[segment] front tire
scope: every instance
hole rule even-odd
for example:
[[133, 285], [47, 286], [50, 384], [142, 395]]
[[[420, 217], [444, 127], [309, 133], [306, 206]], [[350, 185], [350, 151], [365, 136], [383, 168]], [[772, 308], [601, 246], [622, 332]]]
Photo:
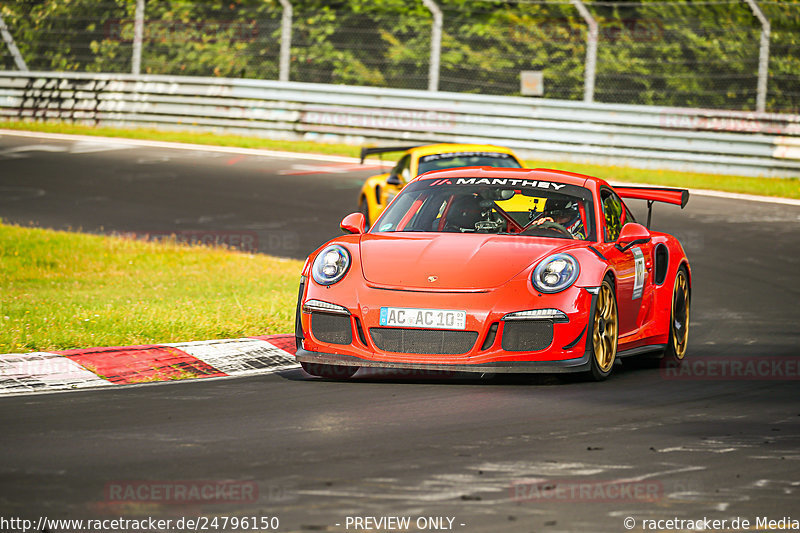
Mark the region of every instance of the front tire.
[[301, 362], [300, 364], [304, 371], [313, 376], [321, 377], [329, 379], [347, 379], [353, 376], [358, 371], [359, 367], [353, 366], [334, 365], [313, 363]]
[[601, 381], [607, 379], [611, 373], [615, 362], [618, 343], [618, 314], [616, 300], [613, 287], [610, 281], [606, 279], [602, 284], [598, 294], [594, 313], [590, 327], [592, 353], [590, 360], [590, 370], [589, 375], [596, 381]]

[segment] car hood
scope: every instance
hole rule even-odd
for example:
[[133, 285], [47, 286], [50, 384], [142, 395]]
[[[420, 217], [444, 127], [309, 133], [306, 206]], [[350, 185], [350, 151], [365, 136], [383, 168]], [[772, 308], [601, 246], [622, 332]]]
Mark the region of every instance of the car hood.
[[584, 242], [561, 239], [526, 237], [509, 235], [425, 233], [363, 234], [360, 244], [362, 272], [367, 281], [378, 285], [411, 289], [449, 290], [491, 289], [502, 285], [539, 260], [550, 254], [582, 246]]

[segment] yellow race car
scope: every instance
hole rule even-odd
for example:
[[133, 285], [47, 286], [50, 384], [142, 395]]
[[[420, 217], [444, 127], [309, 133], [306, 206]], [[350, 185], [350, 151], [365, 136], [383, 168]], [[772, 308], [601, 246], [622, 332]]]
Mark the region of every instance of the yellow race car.
[[522, 164], [514, 152], [508, 148], [490, 145], [470, 144], [429, 144], [420, 146], [361, 148], [361, 163], [369, 155], [401, 151], [405, 153], [390, 172], [368, 178], [361, 190], [358, 202], [360, 212], [364, 214], [368, 228], [377, 219], [384, 209], [406, 184], [415, 177], [429, 171], [460, 167], [477, 166], [513, 168], [522, 168]]

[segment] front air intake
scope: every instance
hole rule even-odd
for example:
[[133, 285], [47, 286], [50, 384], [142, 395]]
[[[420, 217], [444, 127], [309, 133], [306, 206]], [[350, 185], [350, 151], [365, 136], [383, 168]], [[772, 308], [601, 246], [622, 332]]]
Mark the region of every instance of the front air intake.
[[350, 316], [344, 315], [337, 315], [326, 313], [311, 313], [311, 334], [318, 340], [325, 343], [344, 345], [352, 344], [353, 338]]
[[473, 348], [478, 337], [478, 333], [473, 331], [436, 330], [428, 329], [385, 328], [370, 328], [370, 334], [376, 346], [382, 351], [400, 353], [438, 355], [450, 355], [465, 354]]
[[502, 333], [502, 348], [507, 351], [516, 352], [527, 352], [543, 350], [552, 344], [553, 338], [553, 320], [515, 320], [504, 322]]

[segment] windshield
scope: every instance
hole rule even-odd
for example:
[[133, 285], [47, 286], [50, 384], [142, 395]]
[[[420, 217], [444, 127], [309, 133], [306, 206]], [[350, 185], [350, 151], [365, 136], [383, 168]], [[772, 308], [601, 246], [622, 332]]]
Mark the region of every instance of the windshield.
[[568, 239], [596, 240], [592, 215], [593, 207], [591, 191], [582, 187], [552, 182], [518, 179], [474, 178], [440, 179], [432, 178], [410, 183], [386, 210], [371, 231], [375, 233], [400, 231], [407, 232], [437, 232], [510, 234]]
[[475, 151], [473, 152], [466, 152], [435, 154], [420, 157], [419, 162], [418, 174], [422, 174], [429, 171], [470, 166], [480, 166], [510, 168], [522, 168], [517, 160], [509, 154], [496, 152], [485, 152]]

